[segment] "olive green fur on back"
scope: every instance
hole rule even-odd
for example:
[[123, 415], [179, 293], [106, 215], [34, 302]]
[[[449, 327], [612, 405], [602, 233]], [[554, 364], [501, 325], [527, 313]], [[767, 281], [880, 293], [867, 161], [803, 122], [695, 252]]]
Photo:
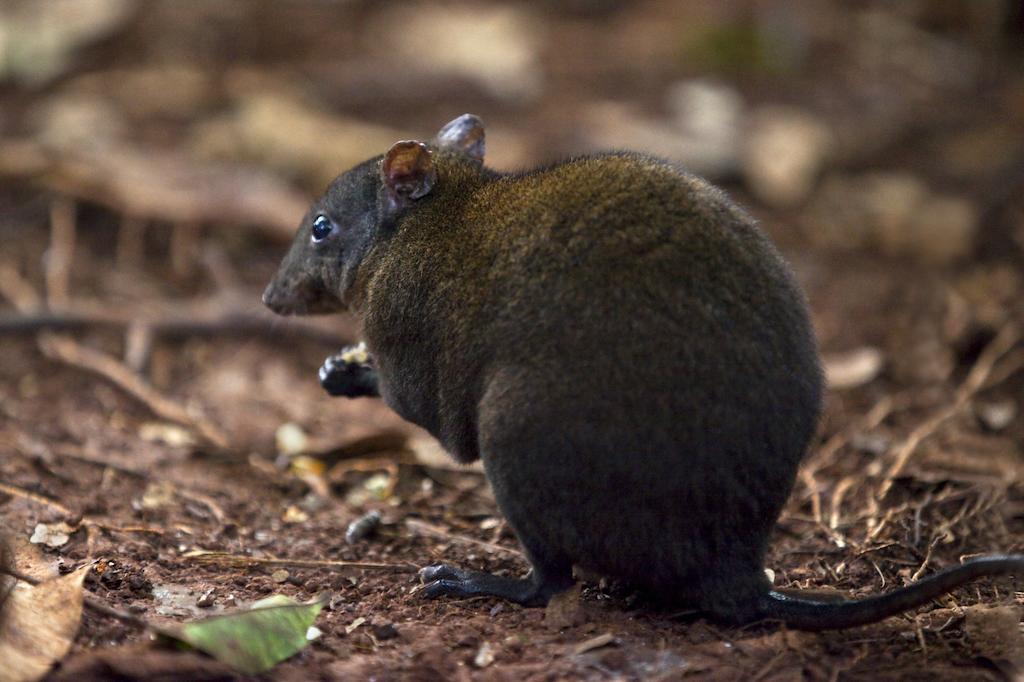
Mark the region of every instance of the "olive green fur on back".
[[481, 459], [499, 506], [519, 539], [533, 570], [522, 580], [435, 567], [425, 594], [496, 595], [535, 605], [571, 585], [574, 564], [689, 603], [723, 619], [745, 621], [763, 615], [768, 586], [762, 565], [769, 534], [788, 495], [820, 414], [822, 375], [803, 295], [782, 258], [750, 217], [719, 190], [670, 163], [636, 153], [612, 153], [574, 158], [529, 172], [504, 174], [485, 168], [483, 130], [479, 119], [468, 115], [451, 121], [431, 142], [405, 141], [339, 177], [313, 206], [263, 300], [280, 314], [349, 309], [361, 319], [379, 396], [400, 415], [430, 431], [459, 462]]
[[[793, 319], [780, 320], [788, 328], [804, 320], [800, 295], [774, 250], [745, 213], [709, 184], [663, 161], [630, 152], [578, 158], [528, 173], [497, 175], [445, 155], [436, 157], [439, 181], [432, 195], [399, 221], [391, 237], [375, 245], [363, 264], [359, 279], [365, 286], [365, 328], [370, 347], [385, 345], [400, 355], [382, 370], [412, 372], [436, 405], [417, 405], [417, 416], [439, 429], [446, 420], [463, 427], [476, 425], [469, 416], [495, 363], [549, 368], [567, 381], [573, 371], [588, 373], [602, 363], [606, 382], [635, 365], [658, 366], [687, 361], [685, 355], [729, 353], [718, 341], [741, 334], [782, 349], [787, 339], [773, 339], [772, 327], [794, 302]], [[457, 418], [445, 420], [442, 412], [447, 403], [466, 403]], [[478, 456], [475, 447], [452, 452], [460, 460]], [[470, 434], [452, 435], [451, 448]], [[677, 392], [681, 387], [667, 384], [663, 390]], [[604, 390], [593, 399], [610, 400]], [[791, 359], [791, 369], [805, 370]], [[812, 373], [809, 385], [820, 380]]]

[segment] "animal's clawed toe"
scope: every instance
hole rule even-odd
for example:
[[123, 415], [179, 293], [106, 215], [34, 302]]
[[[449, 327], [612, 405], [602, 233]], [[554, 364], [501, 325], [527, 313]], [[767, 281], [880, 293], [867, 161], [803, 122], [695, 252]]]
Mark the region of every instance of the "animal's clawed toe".
[[419, 576], [422, 583], [430, 583], [441, 580], [461, 581], [466, 579], [467, 575], [464, 571], [445, 564], [438, 564], [422, 568], [419, 572]]
[[463, 597], [476, 595], [476, 591], [466, 581], [455, 579], [440, 579], [428, 583], [424, 587], [422, 591], [423, 596], [429, 599], [439, 598], [444, 596]]
[[427, 598], [435, 598], [444, 596], [461, 597], [475, 596], [488, 593], [479, 583], [482, 574], [476, 574], [444, 564], [438, 564], [423, 568], [419, 572], [419, 576], [424, 586], [421, 593]]

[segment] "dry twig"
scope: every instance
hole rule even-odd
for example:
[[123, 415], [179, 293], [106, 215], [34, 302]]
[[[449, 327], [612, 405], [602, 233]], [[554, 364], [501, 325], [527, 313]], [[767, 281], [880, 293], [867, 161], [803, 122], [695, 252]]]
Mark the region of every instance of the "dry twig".
[[73, 201], [65, 197], [60, 197], [53, 202], [50, 213], [51, 231], [50, 244], [46, 259], [45, 275], [47, 304], [52, 310], [66, 307], [71, 299], [69, 290], [70, 272], [74, 254], [76, 239], [76, 208]]
[[24, 279], [13, 265], [9, 263], [0, 263], [0, 294], [9, 301], [18, 310], [25, 313], [42, 308], [42, 301], [35, 288]]
[[205, 418], [191, 413], [177, 403], [164, 396], [119, 361], [101, 352], [84, 347], [70, 338], [49, 334], [41, 334], [39, 340], [40, 349], [46, 356], [101, 375], [142, 402], [159, 417], [193, 429], [210, 444], [222, 450], [229, 449], [230, 441], [226, 434]]
[[20, 305], [14, 301], [13, 292], [6, 291], [3, 280], [4, 272], [0, 265], [0, 293], [13, 302], [21, 312], [16, 314], [0, 313], [0, 333], [33, 333], [42, 330], [69, 330], [90, 327], [126, 328], [132, 325], [139, 325], [145, 328], [155, 337], [213, 336], [218, 335], [259, 335], [272, 339], [288, 339], [297, 335], [335, 346], [340, 346], [350, 342], [352, 337], [340, 324], [336, 330], [316, 321], [296, 319], [285, 321], [253, 308], [187, 304], [181, 305], [159, 303], [147, 305], [145, 310], [134, 308], [112, 310], [107, 306], [77, 302], [63, 311], [50, 311], [24, 306], [31, 305], [30, 300], [22, 297]]
[[407, 518], [405, 521], [406, 525], [412, 532], [441, 539], [480, 547], [491, 553], [503, 553], [521, 558], [525, 558], [521, 551], [509, 548], [463, 535], [454, 533], [442, 527], [415, 518]]
[[76, 513], [62, 504], [45, 496], [29, 491], [19, 487], [0, 482], [0, 493], [28, 500], [33, 502], [50, 508], [58, 512], [68, 518], [75, 518], [79, 516]]
[[258, 558], [249, 556], [210, 551], [199, 550], [186, 553], [184, 557], [202, 564], [213, 564], [234, 567], [264, 566], [269, 567], [326, 569], [335, 570], [357, 569], [364, 570], [380, 570], [401, 573], [410, 573], [418, 571], [418, 567], [411, 564], [397, 564], [366, 562], [356, 562], [337, 560], [309, 560], [268, 557]]
[[954, 401], [914, 429], [897, 452], [891, 465], [876, 493], [875, 498], [880, 501], [887, 495], [895, 480], [903, 471], [920, 444], [951, 419], [961, 413], [978, 391], [984, 387], [996, 363], [1002, 357], [1014, 347], [1021, 337], [1015, 325], [1007, 323], [981, 353], [965, 379], [956, 392]]

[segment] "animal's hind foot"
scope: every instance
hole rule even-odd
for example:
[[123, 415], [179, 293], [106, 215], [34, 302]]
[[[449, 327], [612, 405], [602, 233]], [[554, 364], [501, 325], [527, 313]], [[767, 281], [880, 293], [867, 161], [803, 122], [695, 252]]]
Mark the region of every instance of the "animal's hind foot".
[[565, 590], [573, 584], [571, 578], [567, 582], [539, 579], [532, 571], [529, 577], [522, 579], [511, 578], [482, 572], [469, 571], [442, 564], [422, 568], [419, 573], [420, 579], [424, 583], [423, 594], [430, 599], [445, 596], [462, 597], [495, 596], [528, 606], [545, 606], [553, 595]]

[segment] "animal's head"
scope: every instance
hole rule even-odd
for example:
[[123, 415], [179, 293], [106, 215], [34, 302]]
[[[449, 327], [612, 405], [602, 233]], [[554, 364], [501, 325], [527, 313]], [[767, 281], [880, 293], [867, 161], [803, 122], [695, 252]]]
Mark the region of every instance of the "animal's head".
[[386, 153], [362, 163], [336, 178], [303, 219], [295, 238], [276, 275], [263, 293], [263, 303], [276, 313], [284, 315], [329, 313], [344, 310], [349, 306], [348, 294], [356, 281], [360, 265], [374, 244], [387, 237], [399, 218], [431, 196], [444, 169], [437, 162], [437, 152], [455, 152], [447, 155], [456, 165], [482, 167], [484, 150], [484, 128], [478, 117], [466, 113], [445, 125], [430, 143], [409, 140], [396, 142]]

